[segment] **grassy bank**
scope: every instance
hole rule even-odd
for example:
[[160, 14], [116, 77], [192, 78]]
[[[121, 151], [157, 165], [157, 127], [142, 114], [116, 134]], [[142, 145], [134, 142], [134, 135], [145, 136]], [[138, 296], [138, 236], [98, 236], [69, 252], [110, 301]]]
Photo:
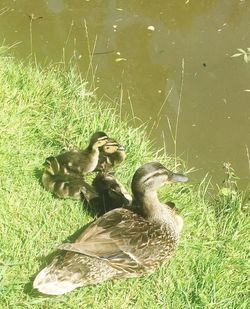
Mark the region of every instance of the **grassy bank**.
[[155, 274], [138, 279], [116, 281], [79, 289], [71, 293], [58, 297], [43, 297], [32, 291], [32, 282], [36, 273], [47, 263], [48, 255], [53, 252], [56, 246], [85, 224], [91, 220], [80, 202], [56, 199], [40, 185], [41, 168], [45, 157], [58, 153], [72, 144], [84, 148], [92, 131], [103, 130], [126, 146], [128, 156], [125, 162], [117, 168], [117, 176], [125, 185], [129, 186], [133, 173], [140, 164], [152, 160], [159, 160], [172, 170], [174, 164], [172, 158], [158, 156], [153, 150], [143, 128], [137, 129], [129, 127], [128, 123], [120, 120], [113, 109], [103, 102], [99, 102], [88, 89], [86, 83], [73, 71], [65, 73], [54, 66], [41, 71], [38, 67], [23, 65], [11, 58], [0, 57], [0, 152], [1, 156], [0, 165], [1, 174], [0, 197], [1, 204], [0, 211], [0, 308], [101, 308], [172, 309], [185, 308], [250, 308], [247, 292], [247, 253], [249, 234], [249, 221], [242, 206], [242, 197], [240, 193], [232, 193], [229, 186], [216, 197], [207, 197], [207, 181], [194, 188], [192, 184], [167, 188], [160, 193], [164, 200], [173, 200], [181, 211], [185, 221], [185, 225], [178, 250], [168, 266], [160, 269]]

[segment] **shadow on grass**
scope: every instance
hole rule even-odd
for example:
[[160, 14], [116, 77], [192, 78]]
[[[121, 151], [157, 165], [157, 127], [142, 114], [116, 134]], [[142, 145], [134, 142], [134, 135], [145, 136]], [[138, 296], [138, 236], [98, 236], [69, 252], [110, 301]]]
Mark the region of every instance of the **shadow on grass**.
[[[48, 255], [46, 256], [41, 256], [37, 257], [37, 259], [41, 265], [40, 270], [35, 274], [29, 278], [29, 282], [24, 286], [23, 292], [31, 297], [37, 298], [38, 297], [48, 298], [55, 297], [55, 295], [45, 295], [40, 293], [35, 289], [33, 289], [33, 282], [38, 274], [43, 268], [47, 266], [58, 256], [64, 256], [67, 252], [68, 251], [59, 250], [55, 250]], [[66, 238], [62, 243], [65, 243], [74, 242], [83, 232], [92, 222], [90, 222], [85, 225], [79, 229], [74, 233]]]
[[102, 205], [101, 201], [101, 197], [96, 197], [98, 198], [94, 198], [88, 202], [89, 201], [83, 200], [83, 210], [89, 215], [94, 218], [98, 218], [99, 217], [105, 213], [105, 211], [103, 211], [104, 206]]
[[36, 178], [38, 179], [40, 186], [44, 187], [43, 186], [42, 181], [43, 169], [40, 169], [36, 167], [34, 170], [34, 173], [33, 173]]

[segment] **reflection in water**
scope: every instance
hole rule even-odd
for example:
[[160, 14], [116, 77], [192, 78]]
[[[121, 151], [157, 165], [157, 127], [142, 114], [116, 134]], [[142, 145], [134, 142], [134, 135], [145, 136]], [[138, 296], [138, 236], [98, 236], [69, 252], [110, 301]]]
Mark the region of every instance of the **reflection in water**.
[[52, 12], [56, 13], [60, 13], [64, 8], [64, 1], [62, 0], [47, 0], [46, 2], [48, 6], [48, 7]]
[[[141, 120], [149, 123], [150, 138], [154, 139], [157, 147], [165, 146], [168, 153], [174, 153], [174, 146], [171, 136], [169, 125], [174, 129], [175, 127], [180, 95], [182, 60], [185, 59], [184, 79], [177, 142], [177, 154], [187, 160], [189, 165], [200, 169], [194, 176], [198, 179], [208, 171], [218, 183], [223, 179], [222, 163], [229, 160], [246, 185], [249, 178], [249, 172], [246, 145], [250, 148], [249, 128], [250, 118], [250, 93], [243, 91], [250, 88], [249, 82], [250, 72], [249, 67], [242, 59], [229, 57], [240, 47], [244, 48], [248, 47], [250, 6], [246, 1], [206, 0], [185, 2], [172, 0], [166, 1], [129, 1], [109, 0], [105, 1], [51, 0], [35, 2], [30, 0], [20, 1], [3, 0], [0, 9], [0, 26], [2, 30], [2, 39], [6, 38], [6, 43], [22, 42], [15, 51], [17, 57], [27, 57], [31, 50], [30, 44], [32, 35], [32, 50], [41, 63], [61, 60], [68, 61], [73, 56], [84, 76], [89, 64], [88, 49], [84, 21], [86, 21], [90, 46], [93, 46], [97, 35], [93, 59], [93, 67], [97, 66], [95, 81], [99, 96], [106, 94], [119, 108], [122, 115], [128, 113], [137, 117], [130, 124], [139, 125]], [[32, 21], [31, 30], [29, 16], [43, 16], [43, 18]], [[5, 14], [1, 14], [2, 7], [8, 9]], [[121, 89], [123, 90], [121, 103]]]

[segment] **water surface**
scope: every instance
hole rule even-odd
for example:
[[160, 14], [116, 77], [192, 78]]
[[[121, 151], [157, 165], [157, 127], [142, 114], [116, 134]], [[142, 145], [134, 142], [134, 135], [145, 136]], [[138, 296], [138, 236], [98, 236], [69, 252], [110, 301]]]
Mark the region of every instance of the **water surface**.
[[[192, 175], [199, 181], [208, 171], [215, 182], [221, 183], [223, 176], [222, 162], [231, 162], [244, 187], [249, 181], [250, 171], [247, 150], [250, 146], [250, 92], [244, 91], [250, 89], [250, 64], [246, 64], [242, 57], [236, 58], [231, 57], [240, 48], [250, 47], [249, 38], [250, 2], [237, 0], [229, 1], [223, 0], [189, 1], [163, 0], [159, 1], [79, 0], [18, 1], [2, 0], [0, 6], [0, 34], [6, 44], [21, 43], [13, 49], [17, 58], [26, 59], [31, 53], [43, 66], [52, 61], [69, 60], [72, 56], [76, 59], [81, 73], [86, 74], [89, 65], [88, 42], [92, 51], [94, 45], [93, 68], [97, 67], [94, 82], [100, 97], [105, 94], [106, 98], [119, 106], [121, 115], [130, 114], [132, 125], [139, 125], [143, 122], [149, 122], [148, 134], [158, 148], [165, 147], [168, 154], [174, 154], [175, 150], [169, 126], [175, 131], [177, 115], [179, 110], [179, 119], [176, 149], [178, 155], [188, 162], [189, 167], [194, 166], [199, 170]], [[85, 21], [88, 29], [88, 41], [86, 37]], [[90, 81], [91, 74], [87, 74]]]

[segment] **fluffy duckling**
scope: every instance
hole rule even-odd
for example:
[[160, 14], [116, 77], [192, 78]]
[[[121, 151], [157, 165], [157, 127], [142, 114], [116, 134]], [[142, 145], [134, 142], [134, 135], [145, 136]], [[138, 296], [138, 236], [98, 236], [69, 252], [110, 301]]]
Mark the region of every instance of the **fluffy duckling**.
[[103, 146], [107, 142], [108, 138], [104, 132], [96, 132], [91, 136], [89, 145], [85, 150], [67, 151], [55, 157], [53, 156], [47, 158], [44, 164], [45, 168], [42, 178], [42, 182], [45, 189], [53, 193], [58, 197], [63, 198], [68, 198], [79, 199], [83, 197], [88, 201], [97, 196], [95, 190], [88, 184], [84, 180], [82, 176], [87, 173], [92, 171], [97, 167], [99, 156], [99, 148]]
[[187, 182], [187, 177], [170, 171], [158, 162], [151, 162], [140, 167], [135, 173], [132, 180], [133, 204], [142, 210], [141, 215], [125, 208], [119, 208], [109, 211], [87, 227], [74, 243], [65, 243], [58, 247], [63, 253], [55, 257], [51, 264], [43, 269], [34, 280], [33, 287], [44, 294], [57, 295], [69, 292], [79, 287], [102, 282], [109, 279], [138, 277], [144, 274], [153, 272], [170, 258], [176, 248], [181, 230], [183, 226], [183, 219], [178, 215], [167, 205], [160, 202], [157, 196], [158, 187], [174, 182]]
[[132, 202], [132, 198], [123, 185], [117, 180], [113, 174], [106, 172], [105, 173], [99, 172], [92, 182], [92, 185], [99, 196], [91, 201], [91, 207], [95, 207], [95, 213], [99, 216], [113, 209], [128, 206], [130, 206]]
[[44, 187], [49, 191], [53, 193], [60, 198], [69, 198], [78, 200], [83, 199], [88, 202], [93, 199], [99, 197], [99, 196], [94, 187], [85, 182], [82, 176], [69, 175], [65, 176], [59, 175], [52, 175], [46, 172], [45, 171], [42, 178]]
[[63, 153], [56, 156], [52, 156], [47, 158], [44, 164], [45, 168], [45, 173], [52, 175], [83, 175], [87, 173], [92, 172], [96, 167], [98, 163], [99, 155], [99, 148], [106, 144], [108, 140], [107, 135], [103, 132], [96, 132], [91, 136], [89, 144], [87, 148], [83, 150], [69, 151]]
[[125, 160], [126, 156], [125, 150], [124, 146], [118, 143], [113, 139], [109, 138], [108, 142], [103, 146], [100, 149], [98, 164], [96, 168], [96, 170], [103, 171], [107, 171], [111, 170], [114, 166], [120, 163]]

